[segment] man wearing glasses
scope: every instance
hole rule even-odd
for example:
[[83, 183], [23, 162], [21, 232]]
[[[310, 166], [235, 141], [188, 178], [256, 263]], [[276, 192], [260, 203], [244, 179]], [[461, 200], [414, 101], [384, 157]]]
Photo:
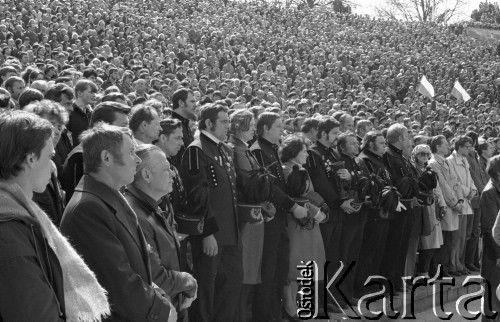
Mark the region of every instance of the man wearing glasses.
[[466, 136], [457, 136], [455, 143], [455, 150], [447, 159], [451, 170], [456, 174], [459, 187], [459, 192], [462, 195], [464, 202], [461, 210], [456, 212], [459, 218], [457, 242], [452, 244], [450, 256], [451, 263], [455, 263], [456, 271], [457, 275], [467, 275], [470, 273], [464, 262], [466, 241], [470, 238], [472, 226], [467, 224], [468, 216], [473, 216], [474, 212], [471, 206], [471, 200], [477, 195], [477, 190], [472, 179], [470, 172], [470, 166], [467, 160], [468, 155], [473, 146], [472, 140]]
[[197, 288], [196, 280], [188, 273], [181, 271], [180, 256], [180, 246], [177, 233], [174, 227], [173, 209], [167, 199], [166, 211], [162, 211], [158, 205], [165, 196], [172, 191], [175, 173], [173, 172], [165, 154], [158, 146], [146, 144], [138, 146], [136, 153], [141, 160], [136, 172], [133, 183], [127, 186], [125, 194], [127, 200], [137, 216], [139, 224], [143, 230], [146, 241], [151, 248], [150, 253], [150, 260], [157, 261], [162, 270], [155, 277], [155, 283], [160, 286], [170, 298], [181, 320], [187, 321], [187, 314], [185, 310], [194, 299]]

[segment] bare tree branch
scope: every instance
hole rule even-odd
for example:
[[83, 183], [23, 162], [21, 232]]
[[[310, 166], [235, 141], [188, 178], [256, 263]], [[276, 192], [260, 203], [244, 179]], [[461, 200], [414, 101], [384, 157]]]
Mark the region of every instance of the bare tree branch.
[[453, 18], [457, 16], [465, 6], [468, 0], [385, 0], [383, 4], [375, 7], [376, 12], [379, 17], [390, 19], [409, 21], [426, 21], [440, 23], [448, 23]]

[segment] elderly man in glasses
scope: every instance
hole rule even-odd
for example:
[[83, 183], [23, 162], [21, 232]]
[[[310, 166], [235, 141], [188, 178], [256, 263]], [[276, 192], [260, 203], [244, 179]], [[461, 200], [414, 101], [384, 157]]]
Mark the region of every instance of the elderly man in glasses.
[[165, 274], [161, 274], [163, 280], [156, 280], [157, 285], [162, 285], [167, 295], [172, 299], [181, 320], [187, 321], [187, 315], [185, 310], [196, 294], [197, 286], [196, 280], [189, 274], [180, 271], [180, 247], [178, 235], [174, 227], [173, 211], [168, 201], [166, 211], [161, 211], [158, 203], [172, 191], [174, 173], [163, 151], [155, 145], [145, 144], [138, 146], [136, 153], [142, 161], [137, 167], [133, 183], [127, 186], [125, 196], [127, 200], [136, 214], [148, 245], [151, 259], [159, 262]]

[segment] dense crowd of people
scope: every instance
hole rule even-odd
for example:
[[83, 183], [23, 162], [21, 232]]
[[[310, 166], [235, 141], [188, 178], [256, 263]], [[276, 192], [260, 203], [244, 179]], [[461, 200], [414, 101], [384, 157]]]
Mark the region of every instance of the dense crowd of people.
[[[500, 58], [494, 45], [470, 38], [457, 26], [379, 20], [352, 14], [339, 14], [324, 6], [296, 9], [251, 2], [230, 2], [220, 6], [208, 1], [24, 1], [0, 3], [0, 321], [128, 320], [135, 321], [274, 321], [299, 319], [297, 267], [301, 262], [316, 261], [322, 286], [342, 262], [354, 266], [340, 288], [344, 301], [323, 303], [329, 312], [342, 313], [363, 296], [378, 289], [363, 286], [368, 276], [383, 275], [393, 284], [392, 295], [405, 292], [403, 276], [457, 277], [479, 272], [496, 288], [500, 283], [500, 114]], [[433, 84], [436, 96], [430, 99], [419, 93], [418, 86], [423, 74]], [[457, 79], [472, 98], [465, 103], [450, 94]], [[492, 322], [491, 311], [500, 311], [500, 300], [492, 298], [482, 319]], [[329, 272], [323, 273], [325, 261], [330, 261]]]

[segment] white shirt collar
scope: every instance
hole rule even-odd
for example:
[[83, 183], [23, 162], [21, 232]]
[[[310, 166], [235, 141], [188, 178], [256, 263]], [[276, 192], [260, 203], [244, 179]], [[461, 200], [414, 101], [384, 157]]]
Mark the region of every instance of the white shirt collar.
[[217, 138], [213, 135], [207, 131], [205, 130], [201, 130], [201, 134], [202, 133], [217, 144], [221, 143], [221, 140]]

